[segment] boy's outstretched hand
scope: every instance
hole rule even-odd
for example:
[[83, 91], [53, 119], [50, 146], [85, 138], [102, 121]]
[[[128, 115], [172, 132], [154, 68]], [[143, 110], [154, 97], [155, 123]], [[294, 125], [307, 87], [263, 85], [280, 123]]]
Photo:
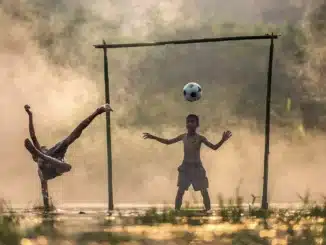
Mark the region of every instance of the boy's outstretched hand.
[[146, 139], [154, 139], [154, 136], [148, 133], [143, 133], [143, 138]]
[[225, 131], [222, 136], [222, 140], [225, 141], [227, 141], [232, 135], [233, 134], [229, 131]]

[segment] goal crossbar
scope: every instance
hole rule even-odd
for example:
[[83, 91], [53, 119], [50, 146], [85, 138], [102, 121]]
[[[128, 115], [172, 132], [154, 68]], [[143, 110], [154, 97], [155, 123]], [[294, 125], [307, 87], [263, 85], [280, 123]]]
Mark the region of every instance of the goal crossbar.
[[141, 47], [156, 46], [171, 45], [184, 44], [203, 43], [220, 42], [227, 41], [231, 41], [252, 40], [274, 39], [278, 39], [278, 35], [271, 34], [273, 35], [265, 34], [267, 35], [247, 36], [239, 36], [229, 37], [209, 38], [195, 39], [175, 40], [169, 41], [147, 42], [134, 43], [116, 44], [106, 44], [104, 41], [103, 44], [95, 45], [94, 46], [95, 48], [100, 49], [106, 48], [109, 49], [124, 48]]

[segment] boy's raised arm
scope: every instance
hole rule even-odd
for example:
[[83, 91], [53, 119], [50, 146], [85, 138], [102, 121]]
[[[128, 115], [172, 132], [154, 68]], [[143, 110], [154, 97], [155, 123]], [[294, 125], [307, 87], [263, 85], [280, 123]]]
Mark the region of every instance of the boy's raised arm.
[[225, 142], [232, 136], [232, 133], [229, 131], [225, 131], [223, 134], [222, 139], [216, 144], [214, 144], [209, 141], [204, 137], [203, 136], [202, 143], [203, 143], [208, 147], [212, 149], [212, 150], [216, 150], [220, 148], [224, 143]]
[[166, 139], [155, 136], [148, 133], [143, 133], [143, 138], [146, 139], [153, 139], [161, 143], [168, 145], [179, 142], [180, 141], [183, 139], [184, 134], [182, 134], [174, 138], [170, 139]]
[[25, 105], [24, 108], [27, 113], [29, 117], [29, 128], [30, 136], [34, 145], [38, 151], [39, 149], [40, 151], [40, 145], [37, 139], [35, 132], [33, 121], [33, 116], [29, 105]]

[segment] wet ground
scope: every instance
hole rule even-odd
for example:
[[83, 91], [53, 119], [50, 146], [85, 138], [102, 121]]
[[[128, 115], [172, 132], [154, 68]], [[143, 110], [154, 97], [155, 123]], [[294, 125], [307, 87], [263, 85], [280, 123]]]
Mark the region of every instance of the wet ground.
[[33, 210], [21, 209], [16, 209], [14, 213], [3, 213], [1, 217], [0, 244], [11, 245], [19, 244], [26, 245], [36, 244], [41, 245], [71, 245], [122, 244], [128, 245], [147, 244], [219, 244], [223, 245], [230, 244], [246, 244], [250, 245], [259, 244], [293, 244], [297, 245], [304, 244], [326, 244], [323, 240], [326, 236], [326, 224], [322, 208], [318, 213], [310, 214], [310, 209], [292, 210], [280, 209], [269, 214], [263, 213], [258, 209], [246, 210], [236, 206], [219, 209], [215, 207], [213, 212], [209, 215], [202, 215], [197, 208], [184, 210], [179, 213], [167, 208], [135, 207], [121, 207], [108, 215], [104, 207], [90, 207], [80, 206], [59, 208], [54, 212], [47, 214]]

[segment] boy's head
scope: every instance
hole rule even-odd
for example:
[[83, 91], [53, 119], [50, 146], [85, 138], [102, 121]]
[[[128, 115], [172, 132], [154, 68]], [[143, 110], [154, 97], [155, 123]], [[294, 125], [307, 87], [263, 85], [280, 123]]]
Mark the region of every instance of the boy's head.
[[193, 114], [189, 114], [186, 119], [186, 126], [189, 132], [190, 131], [195, 131], [199, 125], [199, 117], [197, 115]]

